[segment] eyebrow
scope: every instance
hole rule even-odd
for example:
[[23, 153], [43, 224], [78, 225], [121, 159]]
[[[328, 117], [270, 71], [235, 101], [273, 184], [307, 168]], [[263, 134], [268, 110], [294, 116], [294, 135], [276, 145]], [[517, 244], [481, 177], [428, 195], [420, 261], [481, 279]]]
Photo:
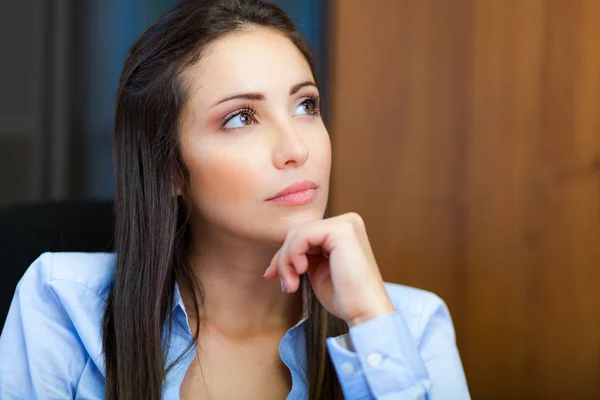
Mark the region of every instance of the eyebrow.
[[[265, 99], [264, 95], [260, 93], [242, 93], [240, 94], [232, 95], [220, 100], [210, 107], [213, 107], [225, 102], [236, 99], [244, 99], [256, 101], [260, 101]], [[295, 94], [304, 87], [311, 86], [317, 88], [317, 86], [314, 82], [310, 81], [304, 81], [293, 86], [290, 90], [290, 96]]]

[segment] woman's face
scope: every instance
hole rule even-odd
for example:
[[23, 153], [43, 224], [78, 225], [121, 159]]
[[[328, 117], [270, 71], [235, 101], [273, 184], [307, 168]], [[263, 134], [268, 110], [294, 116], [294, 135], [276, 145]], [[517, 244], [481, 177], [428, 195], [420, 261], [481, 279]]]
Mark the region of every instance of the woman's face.
[[[200, 60], [185, 72], [183, 78], [189, 89], [189, 97], [181, 120], [180, 141], [183, 160], [188, 170], [191, 200], [193, 204], [192, 225], [200, 223], [203, 230], [214, 229], [254, 240], [271, 243], [282, 242], [288, 229], [323, 217], [327, 203], [331, 162], [331, 148], [329, 136], [319, 113], [319, 94], [309, 65], [300, 51], [290, 40], [275, 31], [263, 28], [256, 28], [246, 31], [231, 33], [220, 38], [206, 48]], [[306, 180], [313, 181], [319, 187], [314, 191], [315, 199], [305, 204], [287, 205], [280, 202], [267, 200], [291, 184]]]

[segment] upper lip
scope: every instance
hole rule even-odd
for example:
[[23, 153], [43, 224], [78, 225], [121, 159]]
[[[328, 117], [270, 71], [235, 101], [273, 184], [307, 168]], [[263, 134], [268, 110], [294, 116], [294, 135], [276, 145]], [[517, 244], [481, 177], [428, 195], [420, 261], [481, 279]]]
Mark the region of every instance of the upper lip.
[[287, 187], [275, 195], [266, 200], [271, 200], [280, 197], [293, 193], [299, 192], [310, 189], [315, 189], [319, 186], [315, 182], [308, 180], [303, 180], [305, 181], [300, 181], [293, 184]]

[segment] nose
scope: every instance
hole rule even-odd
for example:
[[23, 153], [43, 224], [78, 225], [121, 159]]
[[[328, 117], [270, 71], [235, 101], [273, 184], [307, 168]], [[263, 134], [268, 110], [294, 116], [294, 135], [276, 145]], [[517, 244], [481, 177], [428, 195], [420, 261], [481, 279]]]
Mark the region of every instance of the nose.
[[297, 167], [301, 166], [307, 161], [309, 153], [308, 148], [302, 138], [301, 133], [292, 125], [292, 121], [281, 121], [275, 126], [276, 144], [274, 150], [274, 163], [277, 168], [281, 169]]

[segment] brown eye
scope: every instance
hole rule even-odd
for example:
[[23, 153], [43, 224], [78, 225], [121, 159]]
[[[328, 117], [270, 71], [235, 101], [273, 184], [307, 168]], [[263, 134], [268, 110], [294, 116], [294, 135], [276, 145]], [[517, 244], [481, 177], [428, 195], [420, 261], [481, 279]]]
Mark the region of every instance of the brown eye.
[[312, 100], [307, 100], [302, 103], [305, 109], [308, 114], [314, 114], [315, 110], [314, 104]]
[[304, 115], [315, 116], [319, 115], [320, 111], [319, 106], [319, 101], [318, 97], [311, 97], [313, 96], [307, 98], [296, 107], [295, 114], [300, 115]]
[[252, 116], [250, 113], [244, 112], [245, 113], [241, 113], [239, 119], [240, 117], [240, 122], [245, 125], [251, 125], [252, 123]]
[[226, 118], [224, 123], [222, 127], [224, 129], [233, 129], [242, 128], [251, 125], [255, 123], [254, 115], [254, 111], [247, 109], [243, 109], [235, 112], [230, 116]]

